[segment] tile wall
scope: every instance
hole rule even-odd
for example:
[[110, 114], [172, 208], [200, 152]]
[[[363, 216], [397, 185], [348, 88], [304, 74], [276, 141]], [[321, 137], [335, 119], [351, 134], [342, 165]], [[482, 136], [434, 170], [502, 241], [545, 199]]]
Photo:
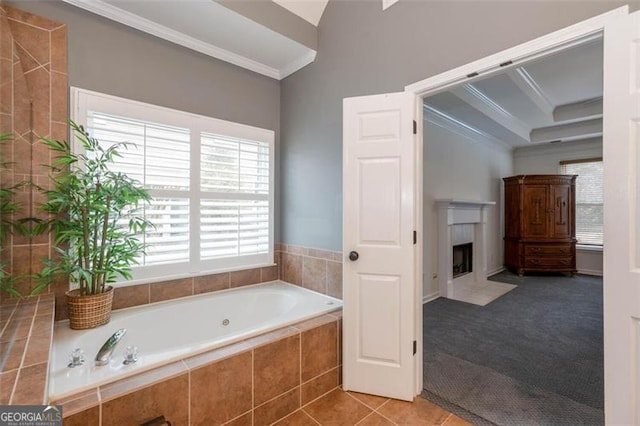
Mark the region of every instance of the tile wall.
[[[67, 54], [67, 30], [65, 25], [46, 19], [0, 3], [0, 133], [12, 133], [13, 139], [1, 147], [2, 159], [11, 163], [1, 176], [2, 185], [6, 186], [25, 181], [31, 181], [46, 186], [50, 156], [48, 148], [39, 141], [44, 137], [67, 139], [68, 95]], [[5, 261], [9, 264], [14, 275], [31, 274], [41, 266], [41, 259], [50, 255], [51, 245], [49, 235], [41, 235], [31, 239], [21, 236], [14, 236], [4, 244], [2, 255]], [[20, 191], [16, 197], [22, 208], [21, 217], [38, 215], [34, 208], [42, 195], [32, 188], [27, 187]], [[22, 294], [28, 294], [34, 284], [26, 278], [15, 285]], [[63, 294], [66, 289], [64, 283], [56, 283], [49, 291]]]
[[306, 247], [277, 243], [275, 247], [276, 253], [276, 259], [279, 259], [280, 271], [280, 279], [342, 300], [342, 253], [338, 252]]

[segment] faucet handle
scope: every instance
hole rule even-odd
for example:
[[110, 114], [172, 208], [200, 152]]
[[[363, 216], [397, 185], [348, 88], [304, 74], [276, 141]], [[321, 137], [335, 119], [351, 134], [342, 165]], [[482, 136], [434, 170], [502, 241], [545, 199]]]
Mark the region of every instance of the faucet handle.
[[124, 359], [123, 364], [128, 365], [137, 362], [137, 358], [138, 348], [135, 346], [127, 346], [125, 350]]
[[68, 366], [69, 368], [73, 368], [80, 365], [84, 364], [84, 351], [79, 348], [75, 348], [77, 349], [73, 350], [69, 357], [69, 361]]

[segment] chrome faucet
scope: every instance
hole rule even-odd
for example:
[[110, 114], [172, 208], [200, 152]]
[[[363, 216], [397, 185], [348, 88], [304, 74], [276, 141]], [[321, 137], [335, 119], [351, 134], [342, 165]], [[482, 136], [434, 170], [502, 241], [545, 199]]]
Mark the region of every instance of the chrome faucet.
[[115, 348], [118, 343], [126, 333], [127, 329], [122, 328], [117, 331], [110, 337], [106, 341], [100, 349], [97, 354], [95, 360], [95, 366], [103, 366], [108, 364], [111, 358], [113, 352]]

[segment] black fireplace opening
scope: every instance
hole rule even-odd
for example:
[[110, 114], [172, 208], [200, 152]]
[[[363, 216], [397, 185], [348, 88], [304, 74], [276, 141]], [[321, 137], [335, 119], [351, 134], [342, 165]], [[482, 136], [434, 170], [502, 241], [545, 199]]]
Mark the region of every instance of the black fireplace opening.
[[453, 278], [472, 272], [472, 261], [473, 243], [469, 243], [456, 245], [453, 246]]

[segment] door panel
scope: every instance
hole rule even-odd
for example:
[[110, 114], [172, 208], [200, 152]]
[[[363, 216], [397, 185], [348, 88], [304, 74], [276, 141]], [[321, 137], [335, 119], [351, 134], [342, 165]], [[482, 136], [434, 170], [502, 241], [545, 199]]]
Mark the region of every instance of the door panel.
[[570, 205], [569, 201], [571, 188], [567, 185], [553, 185], [551, 188], [551, 205], [553, 210], [551, 227], [552, 231], [551, 236], [553, 238], [571, 238], [571, 222]]
[[638, 191], [640, 180], [638, 171], [640, 160], [640, 47], [640, 11], [606, 25], [604, 35], [604, 72], [603, 129], [604, 137], [603, 150], [604, 172], [604, 340], [605, 372], [605, 424], [639, 424], [640, 388], [640, 370], [638, 366], [640, 355], [640, 250], [640, 199]]
[[400, 185], [400, 160], [397, 156], [388, 158], [358, 159], [360, 196], [357, 206], [359, 211], [355, 214], [359, 217], [359, 227], [358, 244], [396, 245], [400, 244], [400, 196], [401, 190]]
[[[343, 386], [345, 390], [351, 390], [411, 401], [416, 393], [416, 376], [413, 358], [413, 341], [415, 337], [415, 296], [417, 284], [415, 274], [415, 247], [412, 242], [415, 225], [416, 172], [415, 157], [416, 143], [413, 128], [416, 98], [413, 94], [398, 93], [345, 99], [343, 116], [343, 247], [346, 257], [343, 263], [343, 293], [344, 297], [343, 320]], [[356, 261], [347, 260], [351, 251], [359, 253]]]
[[[358, 323], [360, 328], [359, 332], [361, 339], [358, 346], [358, 356], [360, 362], [366, 362], [385, 363], [396, 368], [401, 364], [400, 353], [400, 320], [400, 277], [396, 276], [363, 275], [359, 276], [358, 295], [360, 317]], [[379, 306], [386, 306], [385, 310], [380, 310]]]
[[549, 187], [545, 185], [538, 186], [528, 185], [523, 188], [524, 205], [529, 206], [523, 213], [524, 215], [523, 219], [524, 233], [524, 238], [534, 237], [543, 238], [548, 236], [549, 216], [547, 211], [548, 207], [549, 193]]

